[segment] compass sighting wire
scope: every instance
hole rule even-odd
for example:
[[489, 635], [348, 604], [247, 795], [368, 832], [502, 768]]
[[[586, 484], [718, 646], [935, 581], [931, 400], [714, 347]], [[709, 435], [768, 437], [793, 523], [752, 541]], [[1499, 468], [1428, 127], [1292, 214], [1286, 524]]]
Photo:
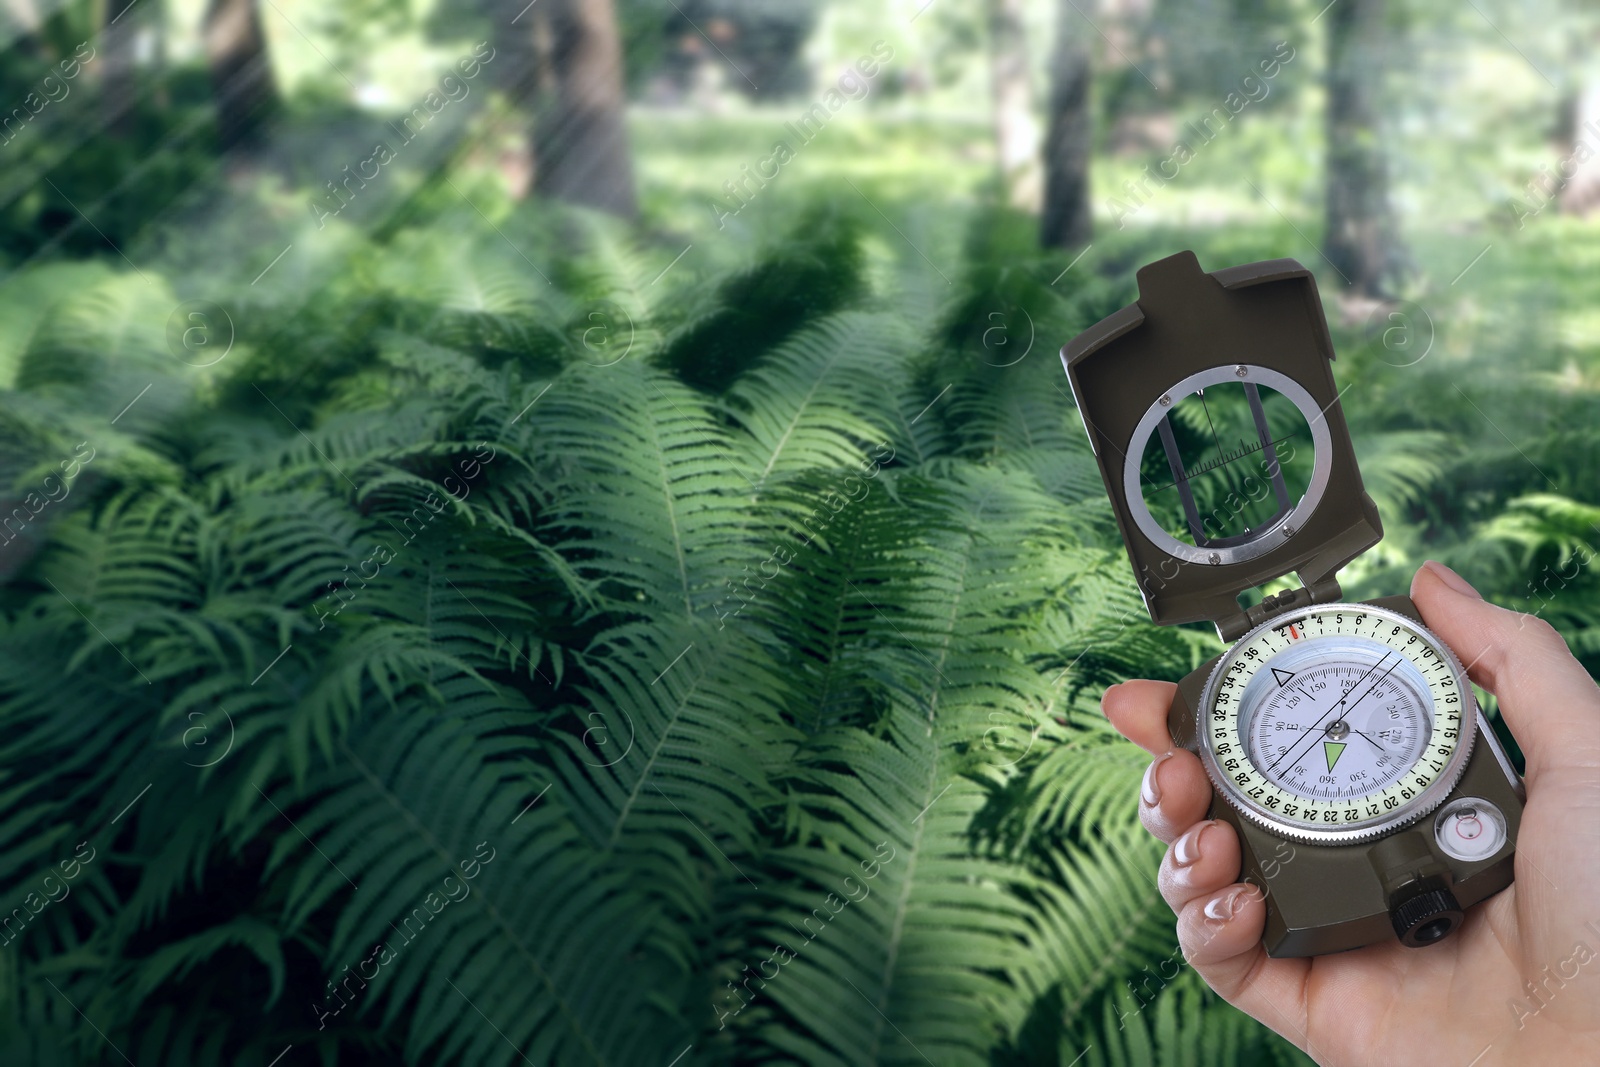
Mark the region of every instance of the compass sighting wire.
[[[1207, 403], [1202, 389], [1197, 390], [1196, 394], [1199, 398], [1208, 423], [1218, 455], [1219, 459], [1225, 456]], [[1228, 471], [1223, 474], [1224, 481], [1230, 491], [1237, 495], [1240, 489], [1229, 476], [1234, 472]]]
[[[1242, 449], [1237, 453], [1225, 453], [1226, 459], [1221, 461], [1210, 461], [1193, 470], [1184, 471], [1181, 481], [1191, 481], [1201, 475], [1236, 462], [1246, 456], [1262, 451], [1267, 448], [1293, 439], [1298, 434], [1290, 434], [1283, 437], [1259, 443], [1254, 447], [1249, 447], [1247, 442], [1241, 441]], [[1175, 480], [1153, 489], [1145, 490], [1149, 494], [1159, 493], [1174, 487], [1179, 482]]]

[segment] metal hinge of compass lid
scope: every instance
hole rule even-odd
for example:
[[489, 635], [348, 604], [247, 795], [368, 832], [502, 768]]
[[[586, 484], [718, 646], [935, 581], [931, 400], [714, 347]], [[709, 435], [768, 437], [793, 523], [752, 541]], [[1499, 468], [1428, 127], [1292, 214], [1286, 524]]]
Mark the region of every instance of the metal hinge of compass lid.
[[1272, 618], [1313, 604], [1337, 602], [1342, 598], [1342, 592], [1336, 578], [1330, 577], [1309, 587], [1301, 587], [1265, 597], [1262, 602], [1240, 613], [1217, 621], [1218, 635], [1226, 642], [1234, 642], [1255, 627]]

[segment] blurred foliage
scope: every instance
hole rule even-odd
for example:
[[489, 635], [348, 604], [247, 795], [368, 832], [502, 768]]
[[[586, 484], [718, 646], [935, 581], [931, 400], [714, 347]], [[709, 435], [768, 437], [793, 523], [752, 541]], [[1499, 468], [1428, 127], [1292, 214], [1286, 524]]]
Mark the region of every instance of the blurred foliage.
[[[31, 798], [0, 845], [20, 876], [63, 834], [102, 842], [107, 856], [18, 940], [14, 1046], [57, 1040], [99, 1056], [42, 976], [53, 975], [132, 1056], [171, 1064], [213, 1062], [291, 1043], [349, 1057], [515, 1062], [478, 1010], [539, 1060], [641, 1062], [696, 1045], [709, 1060], [831, 1062], [985, 1062], [993, 1052], [1058, 1039], [1121, 986], [1106, 957], [1151, 966], [1175, 950], [1130, 803], [1140, 764], [1094, 712], [1095, 672], [1189, 670], [1210, 646], [1139, 621], [1088, 452], [1045, 359], [1020, 362], [1010, 378], [970, 373], [932, 410], [927, 380], [960, 370], [963, 354], [885, 309], [864, 278], [858, 224], [818, 207], [766, 256], [710, 285], [688, 280], [644, 297], [654, 265], [615, 241], [540, 268], [571, 288], [533, 291], [497, 237], [443, 226], [354, 251], [334, 298], [254, 314], [285, 323], [210, 380], [115, 354], [117, 327], [97, 309], [139, 280], [96, 270], [75, 293], [60, 279], [25, 344], [7, 406], [23, 445], [43, 455], [64, 438], [32, 419], [44, 395], [77, 410], [107, 374], [137, 370], [188, 401], [77, 430], [93, 440], [95, 480], [10, 587], [1, 678], [17, 789]], [[324, 988], [389, 934], [481, 840], [497, 855], [472, 888], [482, 903], [451, 909], [344, 1011]], [[582, 307], [599, 297], [631, 315], [627, 355], [603, 358]], [[731, 991], [781, 940], [796, 955], [749, 1006]], [[1089, 321], [1069, 288], [1029, 292], [1052, 329]], [[838, 908], [845, 884], [872, 888], [814, 942], [793, 932]], [[799, 309], [775, 264], [791, 263], [817, 299]], [[975, 265], [957, 303], [983, 300], [994, 278]], [[80, 354], [71, 374], [33, 372], [64, 348]], [[103, 710], [91, 741], [76, 726], [85, 701]], [[712, 295], [688, 314], [668, 311], [694, 290]]]
[[[5, 726], [0, 885], [13, 922], [0, 970], [0, 1058], [14, 1063], [154, 1063], [267, 1065], [288, 1045], [332, 1063], [678, 1063], [1291, 1064], [1306, 1058], [1210, 993], [1181, 960], [1133, 800], [1146, 759], [1102, 722], [1099, 690], [1129, 676], [1178, 678], [1219, 649], [1213, 632], [1148, 624], [1054, 350], [1132, 298], [1140, 264], [1191, 247], [1208, 269], [1287, 254], [1317, 268], [1317, 4], [1280, 0], [1117, 8], [1096, 76], [1098, 238], [1083, 258], [1037, 251], [1032, 217], [992, 205], [980, 19], [957, 5], [769, 5], [621, 3], [644, 220], [634, 231], [512, 195], [500, 164], [516, 118], [483, 92], [437, 144], [421, 139], [370, 194], [322, 230], [305, 206], [436, 74], [357, 100], [393, 72], [388, 48], [451, 62], [489, 24], [478, 9], [379, 1], [315, 13], [288, 2], [273, 31], [288, 102], [262, 152], [217, 159], [192, 11], [162, 69], [146, 66], [126, 130], [104, 128], [89, 76], [0, 152], [0, 528], [0, 720]], [[1444, 558], [1500, 603], [1545, 615], [1600, 670], [1600, 328], [1587, 297], [1600, 256], [1597, 226], [1550, 211], [1512, 232], [1503, 203], [1549, 160], [1558, 93], [1533, 70], [1458, 62], [1505, 46], [1481, 17], [1415, 1], [1393, 15], [1417, 50], [1392, 115], [1401, 214], [1420, 265], [1399, 351], [1382, 312], [1348, 303], [1321, 277], [1347, 417], [1387, 538], [1343, 573], [1352, 597], [1396, 594], [1423, 557]], [[1255, 108], [1122, 224], [1107, 207], [1236, 76], [1285, 35], [1301, 52]], [[838, 70], [883, 36], [898, 49], [878, 95], [853, 103], [746, 205], [725, 193]], [[0, 62], [0, 88], [16, 100], [94, 30], [94, 5], [67, 3]], [[717, 115], [663, 104], [653, 77], [694, 86], [682, 42], [730, 19]], [[35, 907], [80, 841], [94, 850], [61, 901]], [[217, 302], [198, 322], [226, 358], [180, 345], [195, 300]], [[771, 72], [774, 101], [751, 101], [726, 63]], [[462, 900], [443, 904], [444, 879], [488, 852]], [[1528, 51], [1553, 71], [1565, 41], [1544, 27]], [[1052, 28], [1052, 4], [1029, 3], [1029, 25]], [[368, 975], [378, 943], [404, 949]]]

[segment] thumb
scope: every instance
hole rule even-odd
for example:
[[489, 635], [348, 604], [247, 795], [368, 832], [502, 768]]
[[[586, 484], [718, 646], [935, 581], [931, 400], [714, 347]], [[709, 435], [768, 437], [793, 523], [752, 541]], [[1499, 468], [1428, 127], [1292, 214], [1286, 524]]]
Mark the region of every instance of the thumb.
[[1497, 696], [1503, 716], [1526, 756], [1529, 782], [1550, 770], [1600, 767], [1600, 690], [1551, 625], [1542, 619], [1489, 604], [1462, 578], [1440, 563], [1429, 561], [1415, 574], [1410, 594], [1427, 624], [1460, 658], [1473, 681]]

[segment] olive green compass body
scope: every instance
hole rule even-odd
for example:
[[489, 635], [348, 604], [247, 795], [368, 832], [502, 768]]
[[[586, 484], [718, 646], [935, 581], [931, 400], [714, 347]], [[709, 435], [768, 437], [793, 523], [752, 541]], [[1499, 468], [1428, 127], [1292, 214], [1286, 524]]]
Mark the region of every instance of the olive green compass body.
[[[1139, 300], [1083, 332], [1063, 349], [1062, 358], [1149, 612], [1158, 624], [1211, 620], [1231, 648], [1181, 681], [1168, 718], [1174, 742], [1198, 754], [1215, 788], [1211, 815], [1235, 826], [1242, 845], [1242, 878], [1263, 888], [1268, 908], [1264, 943], [1271, 956], [1314, 956], [1394, 939], [1415, 947], [1436, 943], [1460, 925], [1466, 909], [1510, 884], [1523, 785], [1479, 709], [1464, 668], [1402, 595], [1360, 603], [1343, 602], [1336, 572], [1383, 536], [1377, 509], [1363, 489], [1332, 373], [1333, 349], [1313, 277], [1295, 260], [1266, 261], [1206, 274], [1188, 251], [1142, 268]], [[1292, 572], [1302, 584], [1244, 608], [1239, 597]]]

